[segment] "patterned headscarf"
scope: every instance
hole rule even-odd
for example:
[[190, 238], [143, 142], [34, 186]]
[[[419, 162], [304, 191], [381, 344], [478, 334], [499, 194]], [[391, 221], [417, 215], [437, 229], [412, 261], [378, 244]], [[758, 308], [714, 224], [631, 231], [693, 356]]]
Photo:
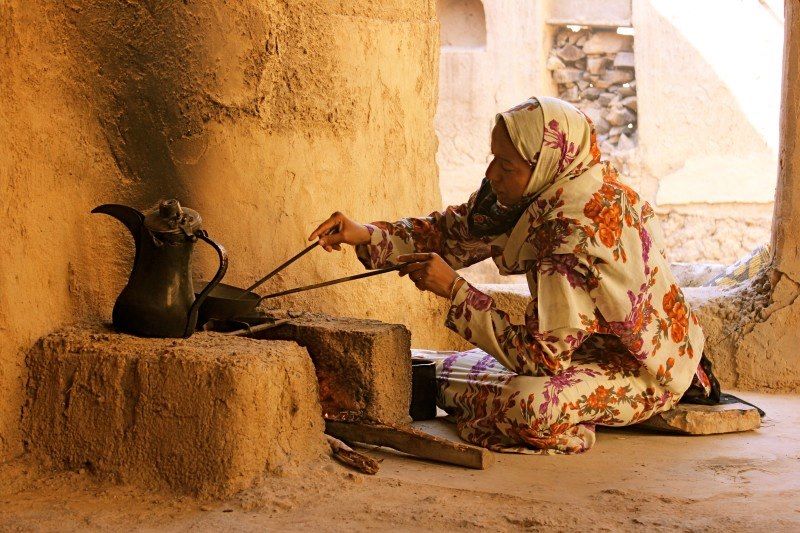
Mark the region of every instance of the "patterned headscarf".
[[530, 164], [533, 171], [521, 201], [513, 206], [504, 206], [498, 202], [487, 178], [483, 180], [475, 200], [469, 219], [471, 233], [477, 236], [498, 235], [512, 229], [525, 211], [540, 193], [557, 181], [578, 175], [599, 161], [600, 153], [595, 140], [594, 130], [587, 118], [577, 109], [563, 101], [548, 97], [532, 97], [524, 102], [495, 116], [495, 125], [504, 122], [517, 152]]
[[[548, 97], [532, 97], [523, 103], [497, 115], [496, 121], [505, 120], [513, 145], [526, 160], [538, 159], [524, 194], [528, 206], [544, 192], [565, 181], [575, 178], [600, 162], [600, 154], [593, 125], [583, 113], [570, 104], [560, 99]], [[497, 263], [501, 271], [519, 270], [521, 261], [535, 258], [525, 256], [523, 249], [528, 236], [526, 217], [518, 216], [502, 257], [502, 263]]]
[[[490, 181], [485, 177], [482, 181], [469, 216], [468, 221], [471, 234], [480, 237], [500, 235], [511, 230], [534, 199], [535, 191], [528, 191], [533, 180], [530, 181], [522, 199], [516, 204], [512, 206], [506, 206], [498, 202], [497, 197], [491, 187]], [[516, 133], [519, 127], [523, 127], [527, 133], [524, 147], [514, 143], [518, 152], [530, 165], [531, 169], [535, 169], [537, 165], [544, 132], [543, 123], [543, 116], [538, 99], [532, 98], [524, 103], [504, 113], [496, 115], [495, 122], [495, 128], [504, 122], [509, 133], [513, 127]], [[512, 120], [511, 114], [516, 111], [527, 111], [515, 115]], [[510, 134], [512, 140], [521, 136]]]

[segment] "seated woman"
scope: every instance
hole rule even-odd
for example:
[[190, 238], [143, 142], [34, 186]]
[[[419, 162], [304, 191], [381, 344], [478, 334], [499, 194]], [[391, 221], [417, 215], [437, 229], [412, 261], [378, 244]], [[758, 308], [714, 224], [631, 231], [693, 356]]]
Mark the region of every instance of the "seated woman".
[[[438, 406], [455, 417], [460, 435], [469, 442], [500, 451], [574, 453], [588, 450], [595, 441], [594, 425], [621, 426], [636, 423], [674, 406], [692, 383], [707, 395], [711, 387], [700, 363], [705, 338], [671, 272], [663, 250], [662, 237], [653, 210], [633, 190], [620, 182], [615, 168], [601, 160], [592, 123], [577, 108], [556, 98], [533, 98], [497, 116], [491, 139], [492, 159], [480, 188], [466, 203], [424, 217], [361, 225], [336, 212], [311, 234], [328, 252], [344, 243], [354, 245], [363, 265], [372, 269], [407, 261], [400, 274], [409, 276], [420, 290], [428, 290], [451, 301], [445, 324], [478, 348], [464, 352], [416, 352], [437, 360]], [[525, 273], [532, 297], [523, 324], [512, 323], [507, 313], [497, 308], [493, 299], [466, 282], [454, 271], [491, 257], [502, 275]], [[321, 236], [334, 227], [339, 232]]]

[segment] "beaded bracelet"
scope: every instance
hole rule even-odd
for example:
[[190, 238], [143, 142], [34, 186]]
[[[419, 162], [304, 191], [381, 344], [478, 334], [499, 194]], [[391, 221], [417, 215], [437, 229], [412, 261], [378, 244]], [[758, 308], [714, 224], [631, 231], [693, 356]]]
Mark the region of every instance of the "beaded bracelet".
[[457, 275], [452, 284], [450, 290], [450, 300], [452, 300], [457, 289], [456, 288], [458, 284], [459, 280], [466, 282], [466, 280], [462, 277], [463, 276]]

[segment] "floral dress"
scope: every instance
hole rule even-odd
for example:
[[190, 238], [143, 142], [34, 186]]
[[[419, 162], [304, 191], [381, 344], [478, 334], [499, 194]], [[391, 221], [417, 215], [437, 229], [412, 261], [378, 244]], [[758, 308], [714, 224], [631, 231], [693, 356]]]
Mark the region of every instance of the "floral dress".
[[[619, 180], [613, 166], [599, 159], [590, 122], [574, 108], [553, 99], [543, 102], [546, 131], [538, 166], [551, 164], [551, 176], [535, 193], [535, 199], [512, 230], [498, 236], [476, 237], [470, 233], [468, 219], [476, 199], [424, 217], [369, 224], [371, 243], [356, 248], [364, 267], [372, 269], [395, 263], [399, 255], [416, 252], [436, 252], [455, 270], [492, 257], [501, 273], [525, 273], [532, 297], [522, 324], [514, 323], [491, 297], [466, 282], [453, 294], [444, 324], [477, 347], [465, 352], [414, 351], [437, 361], [438, 405], [455, 418], [459, 433], [466, 441], [500, 451], [552, 453], [577, 453], [589, 449], [595, 441], [594, 425], [623, 426], [642, 421], [675, 405], [695, 377], [705, 338], [667, 266], [658, 225], [651, 207]], [[570, 138], [585, 134], [585, 147]], [[547, 146], [547, 127], [551, 132], [554, 146]]]

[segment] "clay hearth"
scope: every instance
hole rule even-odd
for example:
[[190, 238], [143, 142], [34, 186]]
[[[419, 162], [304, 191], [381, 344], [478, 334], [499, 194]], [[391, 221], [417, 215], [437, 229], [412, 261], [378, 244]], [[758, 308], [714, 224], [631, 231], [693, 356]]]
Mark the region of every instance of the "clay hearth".
[[364, 418], [391, 423], [407, 423], [410, 398], [410, 335], [403, 326], [309, 314], [253, 339], [200, 331], [188, 339], [148, 339], [115, 333], [103, 326], [73, 327], [45, 336], [29, 353], [30, 380], [24, 418], [26, 446], [33, 455], [57, 468], [89, 470], [100, 477], [211, 497], [225, 496], [255, 484], [265, 476], [319, 460], [325, 452], [323, 409], [331, 413], [348, 412]]
[[346, 412], [355, 416], [389, 424], [404, 424], [410, 422], [409, 412], [411, 391], [410, 331], [400, 324], [389, 324], [373, 320], [334, 317], [322, 314], [306, 313], [279, 327], [255, 334], [260, 339], [294, 340], [307, 349], [313, 361], [319, 381], [320, 400], [326, 413], [331, 414]]

